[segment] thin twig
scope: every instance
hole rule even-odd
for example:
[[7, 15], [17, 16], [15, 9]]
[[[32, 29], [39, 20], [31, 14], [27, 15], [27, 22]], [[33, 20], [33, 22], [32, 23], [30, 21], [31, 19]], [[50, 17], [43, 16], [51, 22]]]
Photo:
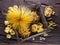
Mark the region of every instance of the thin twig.
[[18, 43], [20, 41], [17, 30], [15, 30], [16, 35]]
[[44, 33], [44, 32], [40, 33], [39, 33], [31, 36], [22, 40], [21, 42], [23, 42], [30, 39], [34, 37], [36, 37]]

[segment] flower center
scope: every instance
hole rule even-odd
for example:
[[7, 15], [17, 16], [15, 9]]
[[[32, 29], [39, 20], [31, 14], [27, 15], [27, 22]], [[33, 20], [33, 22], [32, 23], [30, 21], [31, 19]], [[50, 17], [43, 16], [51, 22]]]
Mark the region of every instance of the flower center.
[[17, 21], [21, 21], [22, 19], [21, 18], [17, 18]]

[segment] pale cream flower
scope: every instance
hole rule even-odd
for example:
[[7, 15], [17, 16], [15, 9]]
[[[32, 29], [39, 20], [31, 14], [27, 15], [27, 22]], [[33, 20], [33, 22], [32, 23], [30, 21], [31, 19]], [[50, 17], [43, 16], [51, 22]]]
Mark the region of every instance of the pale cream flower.
[[9, 21], [4, 21], [4, 24], [7, 25], [9, 24]]

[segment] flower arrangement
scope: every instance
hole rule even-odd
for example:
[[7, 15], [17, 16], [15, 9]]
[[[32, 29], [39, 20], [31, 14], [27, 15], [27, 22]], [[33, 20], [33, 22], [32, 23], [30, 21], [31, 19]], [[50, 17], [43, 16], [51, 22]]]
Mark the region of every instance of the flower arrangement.
[[[19, 6], [15, 5], [13, 6], [8, 8], [8, 12], [6, 14], [6, 20], [4, 22], [6, 26], [4, 31], [7, 35], [5, 36], [9, 39], [13, 36], [14, 36], [16, 32], [15, 31], [15, 30], [18, 31], [19, 36], [22, 38], [26, 38], [30, 36], [31, 36], [32, 33], [39, 33], [44, 32], [44, 27], [43, 23], [37, 20], [40, 20], [40, 17], [38, 13], [37, 15], [37, 11], [33, 11], [30, 9], [24, 6]], [[49, 5], [47, 8], [46, 6], [44, 13], [45, 13], [45, 17], [51, 17], [51, 15], [55, 13], [51, 7]], [[52, 21], [48, 22], [48, 27], [52, 29], [55, 25], [56, 27], [56, 23]], [[48, 36], [48, 34], [46, 33], [43, 34], [44, 36]], [[47, 20], [51, 20], [53, 18], [50, 18]], [[43, 40], [41, 38], [40, 36], [40, 40]], [[37, 23], [34, 22], [38, 21]], [[46, 39], [44, 38], [43, 38], [44, 40]], [[34, 38], [33, 39], [34, 41]]]

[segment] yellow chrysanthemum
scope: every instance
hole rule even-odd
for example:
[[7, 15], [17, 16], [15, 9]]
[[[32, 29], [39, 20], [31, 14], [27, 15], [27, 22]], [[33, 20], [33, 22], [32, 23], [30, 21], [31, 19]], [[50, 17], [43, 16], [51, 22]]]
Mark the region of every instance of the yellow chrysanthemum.
[[14, 7], [9, 7], [9, 8], [6, 18], [9, 22], [11, 24], [12, 24], [14, 28], [20, 27], [18, 28], [26, 26], [29, 27], [27, 25], [32, 22], [33, 18], [32, 13], [31, 15], [31, 10], [23, 6], [18, 7], [17, 5], [12, 6]]

